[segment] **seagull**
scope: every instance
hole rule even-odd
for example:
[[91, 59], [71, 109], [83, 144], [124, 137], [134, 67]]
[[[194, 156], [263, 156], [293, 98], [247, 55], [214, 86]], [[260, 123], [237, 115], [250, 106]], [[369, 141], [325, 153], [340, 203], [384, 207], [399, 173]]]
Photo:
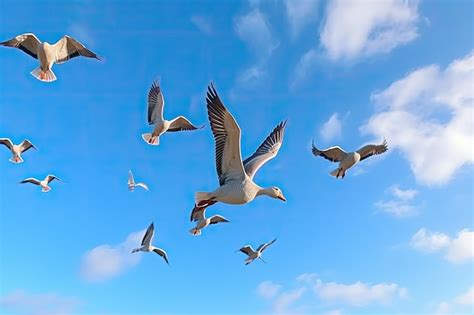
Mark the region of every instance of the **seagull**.
[[154, 223], [152, 222], [147, 229], [147, 230], [142, 240], [141, 244], [142, 246], [138, 248], [132, 250], [132, 254], [133, 253], [141, 251], [146, 252], [150, 252], [152, 251], [161, 256], [169, 266], [169, 263], [167, 255], [165, 251], [161, 249], [151, 245], [154, 235]]
[[324, 150], [320, 150], [316, 148], [313, 140], [312, 148], [312, 152], [314, 156], [321, 156], [326, 159], [333, 162], [340, 162], [338, 168], [329, 173], [337, 178], [344, 178], [347, 170], [359, 162], [373, 155], [377, 155], [386, 152], [388, 149], [387, 142], [384, 138], [382, 144], [378, 145], [370, 144], [365, 146], [361, 148], [355, 152], [346, 152], [338, 146], [331, 147]]
[[250, 202], [260, 195], [265, 195], [285, 201], [286, 200], [280, 188], [276, 187], [263, 188], [254, 183], [253, 178], [262, 165], [276, 156], [282, 144], [286, 121], [280, 122], [270, 134], [252, 155], [243, 161], [241, 157], [241, 130], [234, 118], [221, 101], [212, 83], [208, 88], [207, 97], [207, 106], [208, 114], [215, 142], [215, 158], [217, 174], [219, 178], [220, 187], [211, 192], [197, 192], [195, 195], [195, 207], [193, 211], [201, 211], [217, 202], [221, 202], [229, 204], [245, 204]]
[[180, 131], [201, 129], [204, 126], [197, 127], [192, 124], [188, 119], [183, 116], [179, 116], [169, 121], [164, 119], [163, 116], [164, 100], [159, 83], [153, 82], [148, 94], [148, 125], [154, 125], [153, 133], [141, 134], [144, 141], [151, 145], [159, 145], [159, 137], [166, 132], [175, 132]]
[[224, 218], [225, 217], [219, 215], [215, 215], [209, 218], [205, 218], [205, 209], [201, 211], [198, 210], [191, 213], [191, 221], [197, 222], [195, 227], [190, 230], [189, 232], [193, 235], [198, 236], [196, 235], [201, 235], [201, 230], [212, 224], [223, 223], [231, 222]]
[[62, 181], [57, 177], [53, 175], [47, 175], [41, 182], [40, 180], [33, 178], [28, 178], [21, 181], [20, 184], [28, 183], [32, 183], [33, 184], [38, 185], [42, 188], [42, 192], [48, 192], [52, 189], [51, 188], [49, 185], [49, 183], [50, 183], [54, 180]]
[[243, 247], [239, 249], [239, 251], [247, 255], [248, 257], [245, 261], [245, 265], [247, 265], [251, 263], [256, 259], [260, 259], [265, 263], [266, 263], [261, 256], [264, 250], [274, 243], [276, 241], [276, 237], [275, 239], [269, 242], [260, 245], [257, 249], [258, 250], [254, 250], [251, 245], [246, 245]]
[[7, 138], [0, 138], [0, 144], [2, 144], [9, 148], [12, 154], [12, 157], [8, 160], [14, 163], [22, 163], [23, 161], [21, 154], [27, 151], [31, 148], [35, 149], [36, 151], [36, 148], [30, 141], [26, 139], [18, 145], [13, 144], [11, 140]]
[[100, 60], [102, 59], [93, 52], [89, 50], [82, 44], [73, 38], [67, 35], [63, 36], [59, 41], [52, 45], [46, 42], [42, 42], [32, 33], [26, 33], [17, 36], [9, 40], [0, 43], [2, 46], [18, 48], [35, 59], [39, 59], [40, 66], [33, 70], [31, 73], [37, 79], [44, 82], [51, 82], [56, 80], [56, 76], [51, 70], [53, 65], [63, 63], [75, 57], [81, 56]]
[[132, 174], [131, 170], [129, 170], [128, 185], [129, 190], [133, 192], [135, 187], [141, 187], [146, 190], [148, 191], [149, 190], [147, 185], [143, 183], [139, 182], [140, 183], [136, 183], [134, 180], [133, 174]]

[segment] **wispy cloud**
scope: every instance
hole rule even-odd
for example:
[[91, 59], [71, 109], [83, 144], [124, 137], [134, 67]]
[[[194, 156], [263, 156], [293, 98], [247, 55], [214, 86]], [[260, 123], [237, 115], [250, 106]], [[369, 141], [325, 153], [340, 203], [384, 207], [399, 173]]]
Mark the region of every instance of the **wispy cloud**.
[[470, 314], [474, 311], [474, 286], [471, 286], [466, 292], [462, 293], [450, 301], [444, 301], [438, 304], [435, 312], [437, 315], [448, 314], [459, 314], [463, 313]]
[[199, 15], [193, 15], [190, 20], [202, 33], [209, 36], [213, 34], [213, 28], [210, 20], [206, 17]]
[[419, 213], [419, 206], [412, 204], [413, 199], [415, 198], [419, 191], [413, 189], [409, 189], [403, 190], [397, 185], [389, 187], [389, 191], [393, 199], [377, 201], [374, 205], [379, 211], [387, 213], [398, 218], [404, 218], [416, 215]]
[[330, 117], [322, 126], [320, 130], [320, 135], [323, 140], [327, 142], [330, 141], [335, 140], [341, 137], [342, 131], [342, 123], [339, 117], [339, 113], [333, 113]]
[[22, 290], [17, 290], [0, 297], [0, 306], [8, 311], [17, 312], [24, 314], [39, 315], [65, 315], [73, 313], [81, 303], [79, 299], [72, 297], [67, 297], [59, 295], [55, 293], [42, 293], [36, 294], [32, 293], [28, 293]]
[[304, 53], [296, 65], [293, 73], [291, 77], [290, 89], [294, 89], [304, 81], [313, 71], [319, 59], [319, 54], [316, 49], [311, 49]]
[[300, 0], [296, 1], [292, 0], [284, 0], [286, 11], [287, 18], [290, 26], [290, 31], [292, 38], [296, 38], [303, 29], [317, 19], [318, 14], [319, 0]]
[[91, 282], [97, 282], [104, 281], [117, 276], [139, 263], [142, 254], [132, 254], [131, 250], [139, 245], [144, 234], [145, 230], [130, 233], [124, 242], [117, 245], [104, 244], [96, 247], [84, 254], [81, 265], [80, 270], [81, 277], [85, 280]]

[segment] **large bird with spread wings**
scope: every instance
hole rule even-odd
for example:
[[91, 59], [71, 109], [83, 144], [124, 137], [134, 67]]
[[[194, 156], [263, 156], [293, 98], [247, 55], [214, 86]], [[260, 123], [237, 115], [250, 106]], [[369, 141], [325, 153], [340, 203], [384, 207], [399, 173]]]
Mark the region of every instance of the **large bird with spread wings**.
[[277, 187], [262, 188], [255, 183], [253, 179], [258, 170], [268, 161], [274, 158], [282, 145], [286, 121], [279, 123], [271, 133], [252, 155], [246, 159], [242, 161], [241, 152], [241, 131], [239, 126], [234, 118], [221, 101], [212, 83], [208, 88], [207, 97], [207, 105], [208, 115], [215, 142], [215, 160], [217, 173], [219, 180], [220, 187], [211, 192], [197, 192], [195, 195], [195, 207], [193, 211], [202, 211], [207, 207], [217, 202], [221, 202], [229, 204], [245, 204], [254, 200], [257, 196], [264, 195], [286, 201], [281, 189]]
[[28, 178], [23, 180], [19, 182], [21, 184], [30, 183], [41, 187], [42, 188], [42, 192], [49, 192], [51, 189], [52, 188], [48, 185], [54, 180], [61, 181], [59, 178], [54, 175], [47, 175], [43, 180], [39, 180], [35, 178]]
[[36, 147], [27, 139], [26, 139], [19, 144], [17, 145], [13, 144], [13, 142], [8, 138], [0, 138], [0, 144], [4, 145], [5, 146], [11, 151], [12, 155], [12, 156], [9, 160], [10, 162], [15, 163], [22, 163], [23, 161], [22, 154], [32, 148], [36, 150]]
[[189, 130], [194, 130], [202, 128], [204, 126], [197, 127], [191, 123], [188, 119], [183, 116], [178, 116], [170, 121], [163, 118], [164, 100], [162, 92], [159, 83], [153, 82], [148, 94], [148, 125], [154, 125], [153, 133], [142, 134], [142, 138], [150, 145], [159, 145], [160, 136], [166, 132], [173, 132]]
[[382, 154], [388, 150], [387, 141], [384, 139], [381, 145], [369, 144], [364, 146], [358, 150], [354, 152], [346, 152], [338, 146], [331, 147], [324, 150], [320, 150], [316, 148], [313, 141], [312, 148], [312, 152], [314, 156], [320, 156], [330, 161], [335, 162], [339, 162], [339, 167], [331, 172], [329, 174], [338, 178], [344, 178], [347, 170], [352, 167], [359, 162], [368, 158], [374, 155]]
[[31, 73], [35, 78], [44, 82], [51, 82], [56, 80], [56, 76], [52, 71], [53, 64], [60, 64], [79, 56], [90, 58], [94, 58], [99, 60], [102, 59], [78, 41], [71, 37], [66, 35], [54, 44], [52, 45], [46, 42], [42, 42], [32, 33], [26, 33], [17, 36], [12, 39], [0, 43], [3, 46], [17, 48], [34, 58], [39, 60], [40, 66], [33, 70]]
[[166, 253], [163, 249], [153, 246], [152, 243], [154, 235], [154, 223], [152, 222], [147, 229], [141, 243], [141, 247], [132, 250], [132, 253], [139, 252], [139, 251], [146, 252], [154, 252], [163, 258], [168, 265], [169, 265], [169, 263], [168, 258]]
[[260, 245], [256, 250], [253, 249], [251, 245], [246, 245], [239, 249], [239, 251], [247, 255], [248, 256], [246, 260], [245, 261], [245, 265], [252, 263], [255, 259], [259, 259], [265, 262], [261, 256], [264, 250], [266, 249], [276, 241], [276, 239], [275, 239], [271, 241]]

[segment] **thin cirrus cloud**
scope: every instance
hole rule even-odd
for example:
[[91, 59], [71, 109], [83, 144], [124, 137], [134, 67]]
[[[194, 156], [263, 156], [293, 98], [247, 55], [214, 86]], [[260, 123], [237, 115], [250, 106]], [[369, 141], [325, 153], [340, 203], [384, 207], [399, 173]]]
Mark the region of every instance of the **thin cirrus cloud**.
[[323, 140], [324, 141], [328, 142], [329, 141], [335, 140], [341, 137], [342, 131], [342, 123], [338, 113], [333, 113], [328, 120], [324, 123], [320, 129], [320, 135]]
[[73, 314], [81, 304], [80, 300], [74, 297], [68, 297], [53, 293], [30, 293], [23, 290], [17, 290], [0, 297], [0, 307], [4, 310], [21, 314], [42, 315], [60, 314], [62, 315]]
[[419, 206], [413, 204], [413, 200], [417, 195], [419, 191], [412, 189], [401, 189], [398, 185], [394, 185], [389, 188], [389, 191], [392, 196], [392, 198], [388, 200], [383, 200], [377, 201], [374, 205], [377, 210], [388, 214], [393, 216], [397, 218], [404, 218], [413, 216], [419, 214]]
[[474, 259], [474, 249], [472, 245], [474, 242], [474, 231], [470, 231], [469, 229], [464, 229], [458, 232], [457, 236], [453, 238], [443, 233], [430, 231], [425, 228], [421, 228], [413, 235], [410, 241], [410, 246], [416, 250], [427, 253], [444, 252], [444, 258], [452, 263], [463, 263], [471, 261]]
[[198, 30], [205, 34], [209, 36], [213, 34], [213, 28], [209, 18], [199, 15], [193, 15], [190, 19], [193, 24], [195, 25]]
[[352, 60], [381, 53], [388, 53], [397, 47], [413, 40], [418, 36], [417, 25], [419, 21], [418, 7], [419, 1], [392, 0], [382, 1], [350, 0], [331, 0], [327, 6], [325, 21], [320, 36], [321, 45], [331, 60]]
[[442, 185], [450, 181], [459, 169], [474, 162], [473, 146], [474, 140], [474, 125], [471, 120], [474, 115], [474, 90], [471, 85], [474, 74], [474, 53], [470, 54], [460, 59], [455, 60], [444, 70], [437, 65], [431, 65], [416, 70], [410, 73], [405, 77], [393, 83], [383, 91], [373, 93], [372, 100], [376, 106], [376, 111], [361, 128], [362, 132], [372, 134], [378, 137], [390, 136], [390, 144], [391, 148], [400, 150], [405, 158], [409, 161], [411, 170], [419, 182], [426, 185]]
[[127, 236], [126, 240], [119, 244], [115, 245], [110, 245], [106, 244], [98, 246], [85, 253], [82, 259], [80, 270], [80, 275], [85, 281], [92, 282], [102, 282], [117, 276], [129, 269], [138, 264], [141, 259], [141, 254], [132, 254], [131, 250], [140, 244], [146, 230], [141, 231], [133, 232]]
[[300, 34], [303, 29], [312, 23], [316, 21], [318, 14], [319, 1], [313, 0], [300, 0], [296, 1], [292, 0], [286, 0], [284, 1], [288, 22], [290, 26], [290, 33], [292, 38], [296, 38]]

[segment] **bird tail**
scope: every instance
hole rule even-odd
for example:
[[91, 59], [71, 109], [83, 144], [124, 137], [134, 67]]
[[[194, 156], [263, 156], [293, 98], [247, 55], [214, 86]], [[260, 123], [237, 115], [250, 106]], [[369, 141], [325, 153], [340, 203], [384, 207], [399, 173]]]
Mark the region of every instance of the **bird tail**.
[[159, 138], [158, 136], [154, 136], [150, 133], [141, 134], [144, 141], [151, 145], [159, 145]]
[[346, 176], [345, 175], [345, 171], [343, 169], [339, 168], [336, 169], [331, 172], [330, 171], [330, 175], [335, 177], [337, 178]]
[[190, 230], [189, 231], [192, 235], [197, 236], [201, 235], [201, 230], [196, 228], [193, 228]]
[[52, 82], [58, 79], [56, 77], [55, 74], [51, 71], [53, 70], [49, 69], [45, 71], [42, 70], [41, 67], [38, 67], [32, 71], [31, 74], [36, 78], [41, 81], [46, 82]]
[[18, 164], [18, 163], [22, 163], [23, 161], [22, 157], [20, 155], [16, 155], [9, 160], [10, 162]]
[[42, 192], [44, 192], [45, 193], [50, 191], [52, 189], [49, 187], [45, 188], [42, 188]]
[[199, 205], [203, 203], [202, 202], [206, 201], [206, 204], [211, 198], [211, 194], [207, 192], [196, 192], [195, 195], [195, 203], [197, 206], [201, 206]]

